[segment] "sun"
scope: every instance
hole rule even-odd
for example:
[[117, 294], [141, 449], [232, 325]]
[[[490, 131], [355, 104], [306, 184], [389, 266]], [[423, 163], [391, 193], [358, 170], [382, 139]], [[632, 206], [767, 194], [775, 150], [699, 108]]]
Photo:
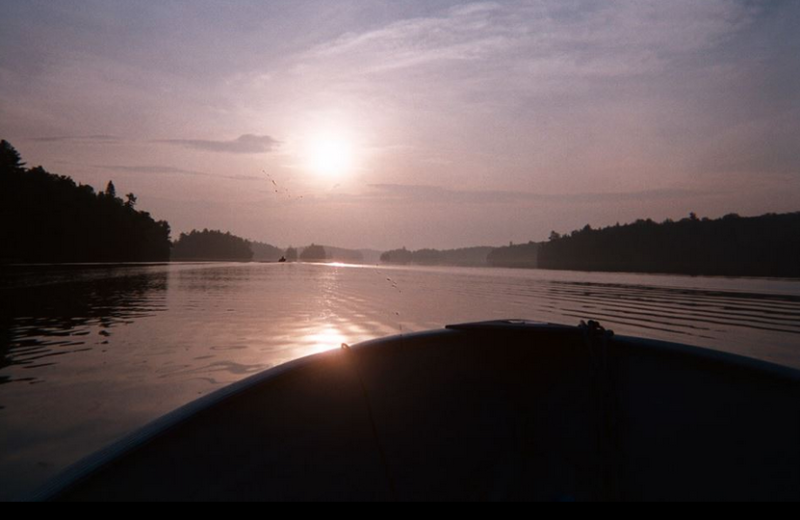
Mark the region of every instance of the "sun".
[[345, 139], [328, 136], [321, 136], [312, 140], [308, 146], [307, 155], [308, 166], [311, 171], [320, 176], [327, 177], [339, 177], [348, 173], [354, 168], [355, 156], [353, 145]]

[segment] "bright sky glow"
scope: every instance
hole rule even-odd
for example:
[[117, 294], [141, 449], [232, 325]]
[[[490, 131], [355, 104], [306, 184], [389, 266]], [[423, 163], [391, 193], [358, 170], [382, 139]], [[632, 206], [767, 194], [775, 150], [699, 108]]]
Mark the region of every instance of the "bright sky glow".
[[354, 151], [353, 146], [348, 142], [339, 138], [328, 136], [320, 136], [313, 139], [308, 147], [307, 158], [310, 169], [314, 173], [327, 179], [338, 179], [349, 173], [352, 173], [355, 166]]
[[800, 3], [795, 0], [459, 0], [171, 0], [163, 3], [114, 0], [5, 0], [0, 18], [0, 138], [10, 140], [28, 162], [101, 189], [112, 179], [121, 193], [136, 192], [140, 208], [170, 222], [176, 233], [209, 227], [280, 245], [317, 243], [381, 249], [497, 245], [546, 239], [550, 233], [641, 219], [680, 219], [693, 212], [710, 217], [800, 211]]

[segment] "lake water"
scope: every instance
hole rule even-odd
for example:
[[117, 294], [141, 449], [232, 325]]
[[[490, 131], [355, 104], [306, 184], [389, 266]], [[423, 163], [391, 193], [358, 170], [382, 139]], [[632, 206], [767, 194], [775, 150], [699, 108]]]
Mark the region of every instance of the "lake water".
[[0, 501], [22, 496], [76, 461], [183, 404], [265, 369], [331, 348], [388, 335], [439, 328], [450, 323], [513, 318], [569, 324], [595, 318], [619, 334], [649, 337], [713, 348], [800, 368], [800, 281], [703, 278], [491, 269], [399, 268], [328, 265], [229, 264], [33, 268], [0, 271]]

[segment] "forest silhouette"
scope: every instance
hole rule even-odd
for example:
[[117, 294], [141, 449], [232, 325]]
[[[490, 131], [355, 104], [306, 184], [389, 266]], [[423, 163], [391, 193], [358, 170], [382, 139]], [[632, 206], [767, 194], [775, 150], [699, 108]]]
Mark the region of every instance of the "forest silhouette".
[[17, 150], [6, 141], [1, 141], [0, 147], [0, 262], [31, 263], [161, 262], [170, 260], [170, 228], [167, 222], [154, 220], [149, 213], [136, 210], [136, 195], [128, 194], [125, 201], [118, 197], [113, 182], [109, 183], [105, 191], [98, 193], [91, 187], [77, 184], [68, 177], [51, 174], [41, 167], [26, 168]]
[[548, 269], [595, 271], [659, 273], [728, 276], [800, 277], [800, 213], [778, 215], [774, 214], [748, 218], [732, 214], [717, 220], [701, 219], [694, 214], [680, 221], [669, 220], [660, 224], [650, 220], [640, 220], [632, 224], [595, 230], [588, 226], [567, 236], [552, 234], [551, 241], [538, 247], [538, 267]]
[[693, 212], [687, 219], [657, 223], [649, 219], [597, 230], [589, 226], [566, 235], [552, 232], [549, 242], [523, 244], [497, 248], [473, 248], [444, 251], [429, 249], [414, 251], [404, 248], [385, 252], [381, 258], [382, 263], [393, 265], [440, 265], [613, 272], [633, 272], [719, 276], [800, 277], [800, 213], [770, 214], [758, 217], [742, 217], [732, 214], [716, 220], [698, 218]]

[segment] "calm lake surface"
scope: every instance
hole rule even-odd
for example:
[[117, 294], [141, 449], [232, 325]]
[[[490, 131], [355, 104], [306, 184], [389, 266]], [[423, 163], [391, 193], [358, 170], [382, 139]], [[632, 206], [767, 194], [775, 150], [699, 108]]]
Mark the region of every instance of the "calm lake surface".
[[227, 385], [274, 366], [332, 348], [394, 334], [438, 328], [451, 323], [512, 318], [568, 324], [595, 318], [619, 334], [642, 336], [722, 350], [800, 368], [800, 281], [732, 279], [491, 269], [399, 268], [328, 265], [229, 264], [175, 265], [25, 268], [0, 271], [0, 501], [23, 496], [74, 462], [172, 410]]

